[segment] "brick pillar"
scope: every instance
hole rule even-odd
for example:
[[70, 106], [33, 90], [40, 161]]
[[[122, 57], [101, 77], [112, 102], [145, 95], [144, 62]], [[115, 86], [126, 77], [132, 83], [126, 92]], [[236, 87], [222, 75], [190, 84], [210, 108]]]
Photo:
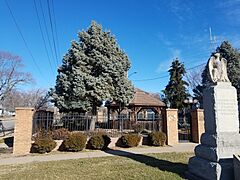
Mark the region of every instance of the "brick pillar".
[[166, 132], [167, 139], [166, 144], [169, 145], [174, 145], [178, 144], [178, 109], [171, 109], [167, 108], [163, 113], [164, 117], [164, 124], [163, 122], [164, 129], [163, 127], [165, 134]]
[[30, 151], [31, 145], [32, 129], [32, 125], [34, 110], [34, 108], [16, 108], [15, 111], [16, 115], [15, 116], [15, 122], [14, 137], [13, 154], [16, 155], [24, 155], [29, 153]]
[[202, 134], [203, 133], [205, 132], [204, 127], [204, 116], [203, 109], [196, 109], [191, 112], [191, 125], [192, 141], [196, 143], [200, 143], [200, 138]]

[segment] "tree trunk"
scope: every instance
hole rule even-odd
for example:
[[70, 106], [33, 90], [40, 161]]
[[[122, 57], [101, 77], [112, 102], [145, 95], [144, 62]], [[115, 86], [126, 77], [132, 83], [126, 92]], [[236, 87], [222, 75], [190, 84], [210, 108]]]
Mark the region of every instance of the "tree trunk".
[[90, 122], [90, 129], [89, 127], [90, 131], [94, 131], [95, 130], [96, 116], [97, 115], [93, 115]]
[[92, 131], [96, 130], [95, 129], [96, 119], [97, 111], [97, 107], [95, 106], [93, 106], [92, 111], [92, 117], [90, 122], [90, 126], [89, 130]]

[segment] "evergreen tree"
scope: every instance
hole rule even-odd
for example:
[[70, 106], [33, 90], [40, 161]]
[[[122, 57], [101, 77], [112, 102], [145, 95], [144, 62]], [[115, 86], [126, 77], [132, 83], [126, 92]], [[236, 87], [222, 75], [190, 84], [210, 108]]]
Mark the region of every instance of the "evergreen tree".
[[227, 61], [227, 71], [229, 79], [234, 87], [237, 89], [238, 101], [240, 100], [240, 54], [239, 50], [233, 48], [231, 44], [227, 41], [225, 41], [219, 46], [216, 51], [220, 53], [221, 57], [225, 58]]
[[58, 73], [55, 88], [51, 90], [51, 95], [55, 104], [60, 110], [62, 112], [85, 112], [91, 110], [93, 115], [96, 115], [97, 107], [100, 106], [103, 100], [115, 101], [119, 103], [123, 106], [127, 105], [134, 95], [134, 90], [132, 85], [127, 76], [127, 72], [130, 68], [130, 62], [126, 54], [119, 47], [113, 35], [109, 31], [105, 32], [100, 25], [93, 21], [87, 31], [78, 32], [79, 41], [72, 41], [71, 46], [67, 53], [64, 57], [62, 66], [58, 69]]
[[[227, 61], [227, 71], [229, 79], [232, 83], [233, 86], [237, 89], [238, 101], [240, 101], [240, 54], [239, 50], [233, 48], [231, 44], [227, 41], [223, 41], [220, 46], [216, 49], [216, 52], [219, 52], [221, 57], [221, 58], [225, 58]], [[198, 99], [202, 106], [203, 93], [203, 89], [204, 90], [206, 86], [209, 82], [207, 74], [208, 67], [206, 66], [203, 72], [202, 73], [202, 84], [197, 86], [193, 91], [194, 92], [194, 96]]]
[[164, 92], [165, 96], [165, 101], [170, 103], [170, 107], [173, 108], [182, 109], [184, 106], [184, 101], [188, 96], [187, 90], [186, 86], [188, 85], [186, 81], [183, 80], [183, 77], [186, 72], [183, 64], [177, 59], [175, 59], [172, 63], [171, 67], [168, 72], [169, 72], [170, 76], [170, 80], [169, 80], [168, 84], [163, 92]]

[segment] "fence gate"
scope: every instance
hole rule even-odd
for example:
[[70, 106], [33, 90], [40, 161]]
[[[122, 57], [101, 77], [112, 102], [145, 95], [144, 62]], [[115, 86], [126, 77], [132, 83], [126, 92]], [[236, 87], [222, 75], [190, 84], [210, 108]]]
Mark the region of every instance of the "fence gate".
[[184, 112], [179, 112], [178, 117], [178, 132], [179, 142], [188, 142], [192, 141], [191, 123], [191, 112], [189, 111], [182, 111]]

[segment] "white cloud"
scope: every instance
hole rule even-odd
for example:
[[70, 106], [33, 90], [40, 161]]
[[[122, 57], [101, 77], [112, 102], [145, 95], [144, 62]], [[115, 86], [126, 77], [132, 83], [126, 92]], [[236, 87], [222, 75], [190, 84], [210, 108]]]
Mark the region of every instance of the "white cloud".
[[177, 58], [180, 58], [181, 54], [181, 50], [177, 49], [170, 49], [171, 53], [171, 55], [166, 60], [162, 60], [159, 65], [157, 69], [156, 70], [157, 73], [160, 73], [167, 72], [173, 60]]
[[223, 13], [224, 11], [224, 13], [228, 19], [228, 21], [232, 23], [234, 25], [240, 25], [239, 22], [240, 24], [240, 10], [239, 12], [240, 6], [240, 0], [226, 0], [222, 1], [219, 1], [218, 6], [217, 4], [217, 8], [219, 8]]
[[223, 41], [227, 41], [226, 40], [230, 42], [234, 48], [240, 48], [240, 34], [228, 34], [224, 33], [216, 36], [216, 40], [217, 46], [221, 46], [220, 45]]
[[173, 59], [178, 58], [180, 58], [181, 52], [181, 50], [177, 49], [172, 49], [172, 53]]
[[168, 7], [171, 13], [172, 12], [174, 14], [179, 21], [180, 22], [181, 22], [193, 17], [193, 3], [190, 1], [185, 1], [171, 0], [166, 1], [168, 2]]
[[162, 73], [167, 72], [171, 64], [172, 60], [173, 59], [169, 60], [166, 60], [161, 62], [158, 67], [156, 71], [158, 73]]
[[157, 36], [157, 37], [160, 41], [162, 43], [167, 46], [172, 46], [173, 44], [173, 42], [169, 40], [170, 39], [165, 36], [160, 32], [158, 32], [156, 36]]

